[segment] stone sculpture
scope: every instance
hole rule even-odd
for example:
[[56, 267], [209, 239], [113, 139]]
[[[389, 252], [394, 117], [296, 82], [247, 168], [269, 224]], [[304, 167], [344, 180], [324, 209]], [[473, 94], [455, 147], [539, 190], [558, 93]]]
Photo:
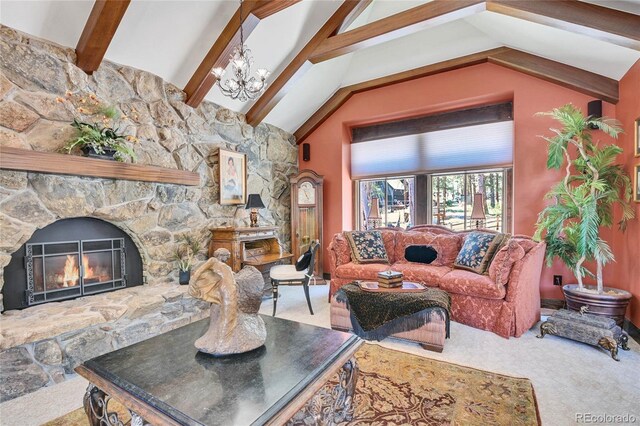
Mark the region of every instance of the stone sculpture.
[[266, 339], [266, 330], [264, 322], [257, 313], [260, 307], [262, 294], [263, 282], [262, 274], [256, 269], [250, 266], [245, 267], [235, 276], [231, 268], [222, 261], [225, 253], [216, 253], [218, 257], [212, 257], [197, 270], [191, 280], [189, 290], [191, 296], [211, 303], [210, 314], [210, 323], [208, 331], [194, 343], [196, 348], [202, 352], [218, 356], [242, 353], [250, 351], [263, 345]]

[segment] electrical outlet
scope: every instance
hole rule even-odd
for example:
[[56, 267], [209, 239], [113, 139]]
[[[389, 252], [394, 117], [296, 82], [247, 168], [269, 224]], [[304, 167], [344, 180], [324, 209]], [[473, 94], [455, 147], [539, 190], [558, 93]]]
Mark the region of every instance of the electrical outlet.
[[556, 286], [561, 286], [562, 284], [562, 276], [560, 275], [554, 275], [553, 278], [553, 285]]

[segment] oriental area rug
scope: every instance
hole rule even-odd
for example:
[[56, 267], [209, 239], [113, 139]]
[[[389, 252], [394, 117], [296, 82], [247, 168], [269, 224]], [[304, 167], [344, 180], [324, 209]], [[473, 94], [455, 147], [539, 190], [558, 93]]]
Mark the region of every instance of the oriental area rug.
[[[365, 344], [355, 353], [360, 369], [355, 399], [356, 407], [353, 420], [342, 425], [514, 425], [541, 425], [532, 383], [528, 379], [512, 377], [471, 368], [384, 348], [374, 344]], [[46, 424], [50, 426], [88, 425], [83, 409], [79, 409]], [[289, 421], [289, 426], [313, 426], [316, 422], [303, 413], [309, 410], [302, 410]], [[325, 390], [331, 389], [337, 382], [337, 376], [325, 386]], [[119, 418], [124, 420], [129, 418], [123, 413]]]

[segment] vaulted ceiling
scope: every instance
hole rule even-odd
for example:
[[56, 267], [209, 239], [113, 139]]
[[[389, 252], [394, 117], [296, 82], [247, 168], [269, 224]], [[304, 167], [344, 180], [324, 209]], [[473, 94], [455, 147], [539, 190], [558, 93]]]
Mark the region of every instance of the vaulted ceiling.
[[[332, 101], [356, 87], [365, 87], [372, 80], [475, 54], [490, 62], [504, 62], [505, 50], [492, 50], [505, 47], [519, 57], [518, 61], [547, 60], [570, 66], [562, 70], [561, 80], [579, 69], [587, 72], [587, 77], [602, 77], [589, 92], [606, 99], [598, 90], [620, 79], [640, 57], [640, 0], [536, 0], [532, 1], [494, 0], [434, 0], [430, 1], [406, 0], [339, 1], [335, 0], [245, 0], [243, 18], [247, 44], [255, 57], [255, 65], [272, 70], [267, 91], [260, 100], [242, 103], [223, 96], [212, 84], [209, 68], [225, 62], [229, 48], [237, 40], [240, 21], [237, 1], [193, 1], [189, 0], [141, 1], [98, 0], [94, 8], [94, 1], [46, 0], [34, 1], [4, 0], [0, 3], [0, 23], [65, 46], [77, 47], [80, 60], [89, 68], [103, 47], [105, 59], [152, 72], [187, 91], [194, 105], [203, 97], [227, 108], [246, 113], [249, 122], [256, 124], [262, 120], [291, 132], [298, 130], [328, 101]], [[111, 6], [98, 13], [96, 9], [100, 3], [121, 3], [118, 7]], [[512, 4], [534, 4], [532, 10]], [[114, 34], [111, 42], [105, 41], [104, 34]]]

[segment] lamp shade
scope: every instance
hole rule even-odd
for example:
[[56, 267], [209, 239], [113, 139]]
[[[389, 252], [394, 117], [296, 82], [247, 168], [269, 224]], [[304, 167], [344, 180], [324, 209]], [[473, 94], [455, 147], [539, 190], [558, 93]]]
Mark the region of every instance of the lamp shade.
[[372, 198], [371, 199], [371, 205], [368, 217], [368, 219], [381, 219], [380, 213], [379, 210], [379, 199], [374, 197]]
[[247, 203], [245, 208], [248, 209], [254, 209], [265, 208], [265, 206], [263, 203], [259, 194], [249, 194], [248, 197]]
[[473, 205], [472, 212], [470, 218], [473, 220], [484, 220], [486, 217], [484, 210], [484, 197], [482, 193], [476, 193], [473, 200]]

